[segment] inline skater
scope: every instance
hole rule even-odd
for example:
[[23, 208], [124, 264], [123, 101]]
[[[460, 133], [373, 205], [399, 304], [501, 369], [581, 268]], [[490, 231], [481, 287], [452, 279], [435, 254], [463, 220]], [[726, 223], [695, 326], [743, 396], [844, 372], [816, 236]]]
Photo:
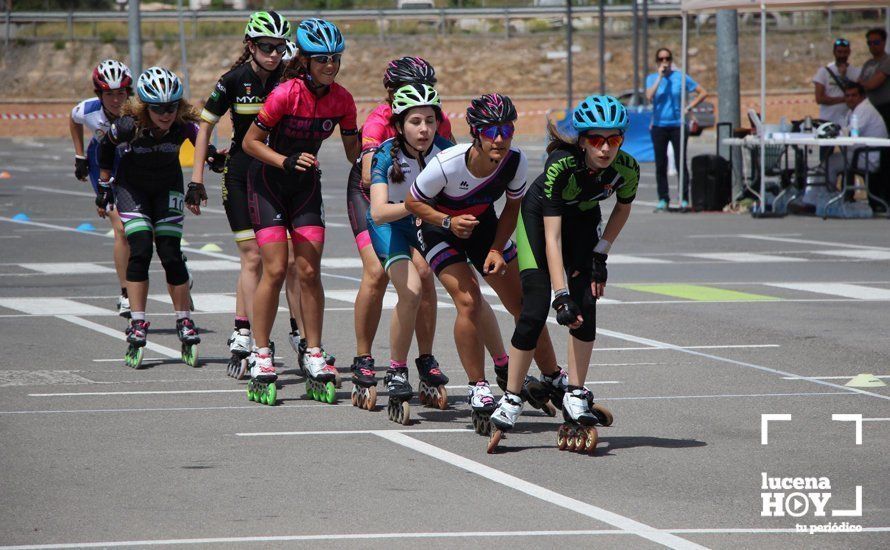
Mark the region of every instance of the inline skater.
[[[132, 78], [129, 68], [118, 60], [106, 59], [97, 65], [92, 72], [92, 81], [96, 97], [82, 101], [72, 109], [69, 121], [69, 127], [75, 150], [75, 177], [82, 181], [90, 180], [94, 193], [98, 193], [99, 170], [98, 155], [99, 144], [109, 129], [111, 122], [120, 116], [122, 108], [132, 94]], [[119, 315], [126, 318], [130, 317], [130, 307], [126, 285], [126, 271], [129, 252], [123, 225], [117, 212], [113, 210], [106, 212], [114, 233], [114, 242], [113, 255], [115, 267], [120, 284], [120, 296], [117, 303]], [[84, 151], [84, 126], [92, 133], [86, 151]]]
[[[128, 344], [127, 364], [136, 368], [140, 366], [149, 326], [145, 315], [148, 290], [148, 274], [153, 242], [165, 271], [176, 316], [176, 331], [182, 345], [183, 360], [191, 366], [197, 366], [197, 346], [201, 339], [190, 316], [188, 274], [181, 250], [183, 204], [193, 207], [207, 197], [198, 186], [189, 186], [188, 194], [183, 195], [183, 176], [179, 158], [179, 148], [187, 138], [194, 143], [197, 133], [197, 116], [183, 96], [180, 78], [165, 68], [151, 67], [140, 75], [136, 87], [138, 100], [128, 103], [101, 142], [99, 153], [100, 174], [96, 204], [100, 216], [104, 217], [107, 211], [116, 208], [123, 223], [130, 251], [127, 269], [127, 288], [131, 306], [131, 322], [126, 331]], [[112, 177], [116, 156], [121, 158]]]
[[[384, 142], [374, 155], [371, 178], [371, 203], [367, 218], [367, 224], [374, 250], [399, 296], [391, 321], [390, 332], [391, 361], [385, 379], [389, 396], [388, 412], [391, 419], [406, 425], [410, 422], [410, 409], [407, 402], [413, 393], [408, 380], [407, 356], [415, 329], [422, 290], [421, 278], [412, 260], [412, 249], [419, 249], [415, 219], [405, 208], [405, 198], [412, 183], [431, 158], [454, 144], [436, 133], [439, 122], [443, 118], [438, 94], [432, 86], [425, 84], [410, 84], [400, 88], [394, 93], [392, 104], [394, 137]], [[420, 371], [421, 402], [433, 402], [441, 409], [447, 408], [447, 395], [444, 388], [449, 379], [440, 372], [433, 373]], [[376, 394], [372, 394], [367, 409], [372, 409]]]
[[[633, 157], [620, 149], [629, 122], [625, 107], [614, 96], [592, 95], [581, 101], [573, 112], [572, 126], [578, 133], [576, 140], [569, 142], [553, 133], [544, 170], [534, 181], [523, 201], [517, 232], [523, 295], [522, 310], [511, 341], [510, 366], [507, 390], [491, 420], [497, 429], [489, 444], [489, 453], [495, 448], [502, 432], [512, 429], [523, 406], [518, 393], [532, 358], [538, 338], [546, 323], [552, 289], [554, 297], [552, 304], [559, 324], [568, 327], [571, 336], [568, 351], [569, 384], [561, 405], [565, 422], [559, 429], [558, 447], [593, 453], [596, 443], [596, 424], [607, 426], [612, 422], [612, 414], [602, 406], [593, 404], [593, 396], [584, 386], [596, 332], [596, 300], [603, 296], [607, 278], [606, 264], [609, 251], [628, 219], [639, 181], [639, 165]], [[599, 230], [602, 217], [600, 203], [615, 194], [616, 203], [601, 236]]]
[[[251, 160], [241, 147], [243, 137], [263, 105], [265, 99], [278, 83], [283, 72], [285, 58], [297, 48], [289, 39], [292, 35], [292, 27], [286, 19], [274, 11], [261, 11], [252, 14], [245, 28], [243, 53], [227, 72], [221, 76], [203, 109], [195, 150], [195, 158], [192, 182], [204, 189], [203, 165], [198, 160], [206, 157], [215, 159], [210, 168], [219, 171], [224, 166], [222, 189], [223, 205], [239, 252], [241, 268], [236, 285], [236, 307], [233, 333], [227, 342], [232, 356], [227, 374], [239, 379], [246, 376], [247, 357], [251, 352], [250, 322], [253, 298], [262, 268], [259, 251], [248, 209], [247, 192], [247, 173]], [[295, 352], [300, 338], [297, 324], [299, 317], [299, 290], [295, 270], [289, 268], [287, 280], [287, 296], [291, 311], [291, 339]], [[209, 143], [215, 125], [228, 110], [231, 114], [233, 130], [230, 148], [214, 153], [214, 148]]]
[[[367, 214], [370, 204], [371, 165], [375, 153], [382, 143], [396, 135], [395, 129], [391, 122], [393, 113], [391, 105], [395, 91], [408, 84], [424, 84], [434, 87], [437, 81], [434, 67], [422, 58], [406, 56], [390, 61], [384, 73], [383, 84], [388, 93], [386, 101], [377, 106], [367, 119], [361, 130], [362, 151], [361, 161], [353, 166], [349, 176], [347, 188], [347, 210], [363, 267], [362, 280], [355, 302], [354, 321], [357, 349], [351, 368], [354, 382], [363, 392], [376, 384], [372, 344], [380, 321], [383, 299], [389, 279], [374, 251], [368, 231]], [[415, 361], [418, 371], [435, 377], [442, 376], [438, 363], [432, 353], [432, 344], [436, 327], [436, 290], [432, 272], [423, 257], [414, 250], [411, 255], [422, 284], [420, 307], [414, 327], [417, 337], [419, 356]], [[450, 123], [444, 113], [437, 127], [437, 134], [454, 143]]]
[[307, 19], [300, 23], [297, 32], [298, 55], [286, 66], [282, 81], [268, 97], [242, 143], [245, 152], [254, 158], [248, 174], [248, 189], [251, 218], [262, 258], [263, 271], [254, 299], [253, 329], [257, 348], [251, 355], [251, 379], [248, 395], [260, 396], [261, 402], [274, 403], [274, 382], [277, 378], [269, 347], [269, 337], [278, 305], [278, 297], [287, 267], [289, 233], [295, 250], [301, 290], [301, 300], [307, 350], [301, 365], [307, 375], [307, 390], [311, 398], [333, 402], [336, 369], [327, 363], [321, 342], [324, 308], [324, 293], [320, 278], [320, 265], [325, 233], [319, 169], [316, 155], [323, 141], [331, 135], [338, 123], [347, 158], [352, 164], [360, 152], [354, 100], [347, 90], [335, 82], [345, 44], [339, 28], [322, 19]]
[[[515, 263], [516, 248], [510, 238], [514, 230], [522, 196], [526, 190], [527, 159], [522, 151], [511, 147], [517, 111], [508, 97], [495, 93], [475, 98], [467, 110], [467, 119], [474, 142], [453, 147], [440, 153], [430, 161], [415, 181], [406, 202], [407, 210], [423, 220], [420, 244], [427, 261], [454, 301], [457, 311], [454, 333], [458, 353], [469, 380], [468, 399], [473, 410], [473, 423], [478, 433], [489, 434], [488, 417], [496, 406], [484, 370], [484, 348], [492, 354], [496, 368], [506, 368], [508, 360], [493, 311], [482, 296], [478, 281], [468, 262], [481, 274], [498, 295], [507, 310], [517, 317], [521, 308], [521, 291], [518, 270]], [[556, 378], [560, 376], [549, 335], [542, 330], [536, 360], [543, 371]], [[505, 192], [508, 198], [499, 218], [493, 205]]]

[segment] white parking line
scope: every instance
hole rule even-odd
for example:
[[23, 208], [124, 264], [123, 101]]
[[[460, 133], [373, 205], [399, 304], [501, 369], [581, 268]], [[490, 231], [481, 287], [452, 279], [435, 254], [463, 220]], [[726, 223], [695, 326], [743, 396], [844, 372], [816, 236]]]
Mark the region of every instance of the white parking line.
[[[90, 329], [117, 339], [125, 341], [126, 337], [123, 332], [105, 326], [73, 315], [56, 315], [55, 317], [82, 327]], [[171, 358], [180, 358], [182, 352], [153, 342], [147, 342], [145, 348], [156, 352]]]
[[242, 432], [234, 434], [241, 437], [293, 436], [335, 435], [360, 435], [376, 434], [379, 432], [395, 432], [418, 433], [474, 433], [474, 430], [469, 428], [453, 429], [439, 428], [441, 429], [400, 429], [378, 430], [341, 430], [319, 431], [300, 431], [278, 432]]
[[674, 549], [701, 549], [705, 547], [621, 515], [550, 490], [475, 461], [413, 438], [402, 432], [386, 431], [379, 431], [374, 434], [382, 438], [469, 472], [546, 502], [559, 506], [568, 510], [616, 527], [621, 530]]
[[[841, 376], [795, 376], [783, 377], [783, 379], [790, 380], [805, 380], [809, 379], [828, 380], [850, 380], [858, 375], [854, 374], [853, 375]], [[879, 376], [874, 376], [874, 378], [890, 378], [890, 375], [881, 375]]]
[[135, 391], [97, 392], [78, 392], [56, 393], [36, 393], [28, 394], [29, 397], [61, 397], [84, 396], [94, 396], [143, 395], [168, 395], [191, 394], [235, 393], [244, 393], [247, 391], [243, 388], [238, 389], [200, 390], [157, 390]]

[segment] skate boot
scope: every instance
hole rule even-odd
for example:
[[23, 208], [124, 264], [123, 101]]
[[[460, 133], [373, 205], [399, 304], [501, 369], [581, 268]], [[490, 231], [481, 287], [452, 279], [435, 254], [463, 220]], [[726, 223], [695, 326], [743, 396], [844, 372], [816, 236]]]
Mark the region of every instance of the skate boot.
[[374, 368], [375, 365], [373, 357], [367, 355], [362, 356], [356, 356], [351, 366], [353, 387], [351, 397], [352, 405], [370, 411], [375, 409], [377, 397], [377, 389], [376, 385], [377, 381]]
[[487, 380], [481, 380], [472, 385], [468, 385], [468, 401], [472, 409], [471, 417], [473, 426], [476, 433], [482, 435], [490, 436], [491, 430], [490, 417], [496, 408], [496, 404]]
[[446, 387], [449, 381], [448, 377], [441, 372], [438, 363], [433, 355], [423, 355], [415, 360], [416, 365], [419, 375], [418, 392], [421, 404], [438, 407], [441, 410], [446, 410], [448, 406]]
[[227, 375], [238, 380], [243, 380], [248, 374], [248, 358], [251, 352], [251, 338], [249, 329], [236, 329], [227, 341], [231, 355], [227, 370]]
[[128, 297], [121, 295], [118, 299], [117, 303], [118, 309], [118, 316], [129, 319], [131, 315], [130, 303]]
[[[296, 345], [295, 350], [297, 354], [297, 365], [300, 372], [303, 376], [306, 376], [306, 372], [304, 367], [304, 363], [306, 356], [308, 347], [306, 339], [299, 337], [299, 331], [296, 331], [297, 335], [298, 341]], [[292, 339], [291, 341], [293, 346]]]
[[594, 454], [598, 435], [595, 425], [611, 426], [613, 420], [612, 415], [605, 407], [593, 404], [593, 397], [590, 391], [585, 388], [572, 387], [564, 396], [563, 403], [563, 408], [564, 423], [560, 426], [557, 437], [557, 445], [560, 450], [567, 450]]
[[147, 334], [150, 323], [143, 320], [132, 320], [126, 331], [126, 340], [128, 344], [128, 348], [125, 355], [125, 364], [130, 367], [137, 369], [141, 368], [144, 352], [144, 348], [147, 342]]
[[[551, 417], [556, 417], [556, 408], [551, 401], [550, 393], [545, 385], [539, 380], [532, 376], [526, 375], [520, 395], [523, 402], [528, 402], [531, 406], [544, 412]], [[494, 369], [498, 386], [505, 392], [507, 391], [507, 381], [508, 365], [500, 366], [496, 365]]]
[[549, 394], [551, 404], [555, 405], [557, 409], [562, 409], [563, 398], [568, 389], [568, 376], [565, 369], [560, 368], [558, 372], [551, 375], [542, 374], [541, 383], [544, 388]]
[[277, 401], [277, 388], [276, 384], [277, 376], [273, 361], [273, 357], [269, 348], [254, 349], [249, 359], [250, 367], [250, 378], [247, 388], [247, 394], [250, 401], [254, 401], [262, 404], [275, 405]]
[[521, 397], [510, 392], [506, 392], [500, 401], [498, 407], [491, 416], [490, 421], [494, 428], [491, 434], [487, 450], [489, 454], [494, 453], [499, 443], [508, 431], [512, 430], [522, 410], [523, 401]]
[[177, 335], [181, 343], [181, 357], [184, 363], [192, 367], [198, 366], [198, 349], [197, 345], [201, 340], [196, 329], [194, 322], [190, 317], [176, 320], [176, 325]]
[[410, 424], [410, 407], [408, 402], [412, 396], [413, 391], [408, 380], [408, 371], [407, 367], [402, 367], [398, 368], [391, 368], [387, 370], [384, 382], [387, 386], [388, 398], [387, 410], [389, 419], [393, 421], [406, 426]]
[[335, 383], [336, 377], [336, 369], [327, 363], [324, 350], [318, 347], [316, 352], [309, 351], [304, 355], [303, 366], [303, 370], [306, 376], [306, 390], [307, 394], [311, 399], [327, 403], [334, 403], [336, 399]]

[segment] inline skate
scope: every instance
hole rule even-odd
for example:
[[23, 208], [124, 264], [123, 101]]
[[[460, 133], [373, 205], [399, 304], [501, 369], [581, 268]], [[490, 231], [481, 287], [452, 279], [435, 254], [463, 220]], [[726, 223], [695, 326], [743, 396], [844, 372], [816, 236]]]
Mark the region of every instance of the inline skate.
[[254, 349], [249, 359], [250, 365], [250, 378], [247, 388], [247, 393], [249, 400], [268, 405], [275, 405], [277, 402], [277, 373], [273, 361], [273, 356], [269, 348]]
[[306, 377], [306, 390], [307, 394], [311, 399], [330, 404], [336, 402], [336, 392], [335, 383], [337, 376], [337, 371], [333, 366], [327, 363], [327, 357], [323, 349], [317, 348], [316, 352], [307, 351], [303, 356], [302, 369]]
[[421, 404], [425, 405], [434, 406], [442, 410], [446, 410], [448, 406], [446, 386], [449, 381], [448, 377], [440, 370], [438, 363], [433, 355], [422, 355], [414, 361], [419, 374], [418, 393]]
[[198, 367], [198, 345], [201, 340], [198, 334], [194, 322], [190, 317], [176, 320], [176, 325], [177, 335], [181, 343], [181, 357], [184, 363], [191, 367]]
[[389, 419], [400, 424], [407, 426], [410, 422], [410, 406], [408, 402], [412, 398], [413, 391], [408, 380], [408, 371], [407, 367], [391, 368], [387, 370], [384, 382], [387, 387], [388, 397], [387, 410]]
[[238, 380], [242, 380], [249, 375], [248, 358], [251, 352], [251, 338], [249, 329], [236, 329], [227, 341], [231, 355], [228, 365], [227, 371], [227, 375]]
[[522, 396], [506, 392], [500, 401], [498, 407], [491, 416], [490, 421], [494, 428], [488, 443], [487, 452], [490, 454], [494, 453], [501, 439], [505, 437], [506, 433], [513, 429], [518, 418], [522, 411], [523, 401]]
[[595, 425], [610, 426], [613, 421], [612, 413], [603, 406], [593, 403], [593, 394], [585, 388], [573, 388], [563, 396], [563, 409], [564, 423], [559, 427], [557, 437], [557, 447], [561, 450], [566, 450], [594, 454], [598, 436]]
[[487, 380], [481, 380], [468, 386], [468, 401], [472, 409], [471, 418], [474, 429], [477, 434], [489, 436], [491, 432], [491, 428], [490, 417], [496, 408], [496, 404]]
[[367, 355], [362, 356], [356, 356], [351, 366], [353, 387], [351, 397], [352, 405], [370, 411], [375, 409], [377, 397], [377, 380], [375, 376], [375, 365], [373, 357]]
[[[526, 375], [520, 395], [523, 401], [528, 403], [533, 407], [542, 411], [550, 417], [555, 417], [557, 411], [554, 405], [551, 401], [551, 395], [547, 387], [538, 379], [530, 375]], [[507, 392], [507, 381], [508, 365], [500, 366], [495, 365], [496, 382], [503, 392]]]
[[147, 334], [150, 323], [143, 320], [132, 320], [126, 331], [126, 339], [128, 346], [125, 356], [125, 364], [130, 367], [137, 369], [141, 368], [144, 353], [144, 349], [147, 343]]

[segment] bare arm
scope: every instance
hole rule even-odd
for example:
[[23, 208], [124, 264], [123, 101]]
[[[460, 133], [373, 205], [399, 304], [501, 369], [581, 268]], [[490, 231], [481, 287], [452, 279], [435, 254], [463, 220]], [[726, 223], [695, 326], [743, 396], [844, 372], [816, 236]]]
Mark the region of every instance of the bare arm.
[[491, 249], [502, 250], [510, 237], [515, 231], [522, 201], [521, 199], [510, 199], [508, 198], [499, 218], [496, 234], [491, 246]]
[[346, 156], [350, 164], [354, 164], [359, 157], [361, 150], [361, 144], [359, 140], [359, 136], [357, 134], [353, 135], [341, 135]]
[[363, 187], [370, 187], [371, 183], [371, 174], [372, 164], [374, 152], [369, 152], [362, 155], [361, 160], [361, 182]]
[[868, 91], [874, 90], [882, 85], [887, 78], [887, 74], [878, 68], [869, 80], [860, 81], [864, 88]]
[[696, 89], [693, 93], [695, 97], [692, 102], [688, 105], [687, 110], [691, 110], [700, 104], [708, 96], [708, 92], [702, 85], [698, 85]]
[[388, 192], [388, 184], [372, 184], [370, 188], [370, 206], [371, 216], [375, 224], [379, 225], [396, 221], [403, 218], [409, 214], [404, 203], [396, 204], [389, 203]]
[[825, 86], [820, 83], [815, 83], [815, 100], [817, 104], [822, 105], [834, 105], [844, 103], [844, 97], [831, 97], [826, 94]]
[[210, 139], [214, 124], [202, 120], [199, 125], [199, 129], [195, 143], [194, 152], [193, 170], [191, 180], [192, 182], [203, 184], [204, 170], [204, 161], [207, 157], [207, 152]]
[[83, 143], [84, 135], [83, 125], [77, 123], [71, 118], [69, 118], [69, 128], [72, 139], [74, 145], [75, 155], [83, 157], [84, 155], [84, 147]]
[[646, 90], [646, 96], [649, 102], [651, 103], [663, 77], [661, 70], [659, 70], [658, 76], [655, 81], [653, 85]]
[[406, 209], [417, 217], [426, 222], [441, 228], [444, 219], [449, 216], [440, 212], [430, 205], [413, 197], [410, 193], [405, 204]]
[[610, 243], [614, 243], [619, 234], [628, 220], [631, 210], [631, 204], [616, 202], [603, 233], [602, 238], [606, 240]]

